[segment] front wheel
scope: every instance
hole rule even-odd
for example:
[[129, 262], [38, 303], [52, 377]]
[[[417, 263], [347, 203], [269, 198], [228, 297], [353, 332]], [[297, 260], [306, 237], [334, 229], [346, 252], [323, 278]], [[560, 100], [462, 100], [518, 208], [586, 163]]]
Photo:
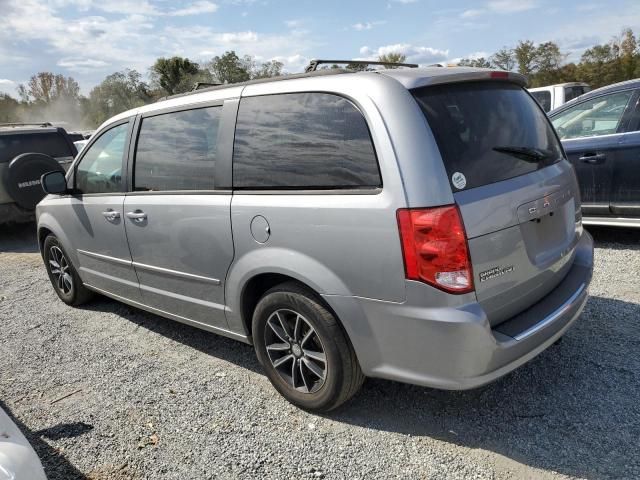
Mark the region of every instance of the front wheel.
[[62, 301], [69, 305], [79, 305], [86, 302], [91, 298], [92, 294], [82, 283], [80, 278], [59, 241], [55, 235], [51, 234], [45, 238], [43, 245], [43, 257], [49, 278], [56, 293]]
[[285, 283], [270, 290], [261, 298], [254, 312], [252, 326], [253, 338], [257, 356], [273, 386], [291, 403], [308, 410], [327, 411], [335, 408], [349, 399], [357, 392], [364, 380], [354, 351], [337, 320], [312, 293], [294, 283]]

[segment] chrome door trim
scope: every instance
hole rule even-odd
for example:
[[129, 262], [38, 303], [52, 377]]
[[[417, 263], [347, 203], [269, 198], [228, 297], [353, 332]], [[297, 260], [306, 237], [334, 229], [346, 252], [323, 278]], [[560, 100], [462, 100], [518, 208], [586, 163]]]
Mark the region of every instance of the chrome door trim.
[[130, 260], [126, 260], [115, 257], [110, 256], [96, 253], [79, 249], [77, 249], [77, 253], [93, 258], [113, 263], [122, 265], [131, 266], [133, 262]]
[[132, 265], [137, 268], [163, 274], [171, 275], [188, 279], [201, 281], [211, 283], [215, 285], [220, 285], [221, 281], [215, 278], [197, 275], [179, 271], [169, 269], [150, 265], [137, 262], [132, 262]]

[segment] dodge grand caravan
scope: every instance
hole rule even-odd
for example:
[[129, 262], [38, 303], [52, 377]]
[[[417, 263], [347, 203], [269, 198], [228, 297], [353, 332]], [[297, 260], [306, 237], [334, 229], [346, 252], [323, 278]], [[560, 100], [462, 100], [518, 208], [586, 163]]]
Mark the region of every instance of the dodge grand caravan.
[[254, 345], [259, 360], [275, 388], [292, 403], [310, 410], [331, 410], [354, 395], [367, 375], [443, 389], [469, 389], [492, 381], [530, 360], [559, 339], [578, 317], [586, 301], [593, 263], [592, 239], [582, 227], [577, 179], [544, 112], [524, 88], [525, 78], [517, 74], [470, 68], [426, 68], [361, 72], [338, 69], [205, 89], [122, 113], [100, 127], [65, 176], [55, 171], [41, 179], [48, 195], [37, 207], [39, 244], [51, 282], [61, 301], [77, 306], [96, 292], [157, 314]]

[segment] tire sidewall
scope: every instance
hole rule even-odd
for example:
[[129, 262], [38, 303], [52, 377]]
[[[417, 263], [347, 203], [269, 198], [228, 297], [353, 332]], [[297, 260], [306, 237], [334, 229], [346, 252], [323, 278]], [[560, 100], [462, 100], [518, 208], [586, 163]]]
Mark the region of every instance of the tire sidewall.
[[[343, 356], [327, 321], [329, 319], [335, 320], [326, 309], [306, 296], [297, 293], [282, 291], [268, 293], [258, 304], [254, 312], [252, 329], [254, 346], [259, 360], [266, 372], [267, 376], [275, 388], [290, 402], [304, 409], [315, 410], [321, 410], [330, 409], [332, 405], [339, 396], [344, 374], [343, 369]], [[265, 340], [265, 332], [267, 320], [276, 311], [282, 309], [289, 309], [301, 314], [316, 331], [324, 348], [327, 361], [325, 382], [316, 393], [303, 393], [295, 390], [283, 379], [272, 365], [266, 349]]]

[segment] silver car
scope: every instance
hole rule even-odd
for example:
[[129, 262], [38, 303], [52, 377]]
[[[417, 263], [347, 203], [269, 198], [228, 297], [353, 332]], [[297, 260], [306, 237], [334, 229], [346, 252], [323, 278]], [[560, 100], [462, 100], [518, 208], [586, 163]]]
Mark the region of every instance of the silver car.
[[56, 293], [67, 304], [78, 305], [97, 292], [141, 309], [254, 345], [259, 360], [272, 384], [289, 401], [308, 410], [331, 410], [356, 394], [366, 375], [443, 389], [467, 389], [486, 384], [517, 368], [557, 341], [579, 316], [586, 300], [593, 264], [592, 238], [582, 228], [578, 185], [553, 128], [518, 74], [480, 69], [432, 68], [359, 72], [337, 69], [200, 90], [120, 114], [99, 128], [67, 174], [51, 173], [42, 177], [48, 196], [37, 206], [38, 238], [46, 267]]

